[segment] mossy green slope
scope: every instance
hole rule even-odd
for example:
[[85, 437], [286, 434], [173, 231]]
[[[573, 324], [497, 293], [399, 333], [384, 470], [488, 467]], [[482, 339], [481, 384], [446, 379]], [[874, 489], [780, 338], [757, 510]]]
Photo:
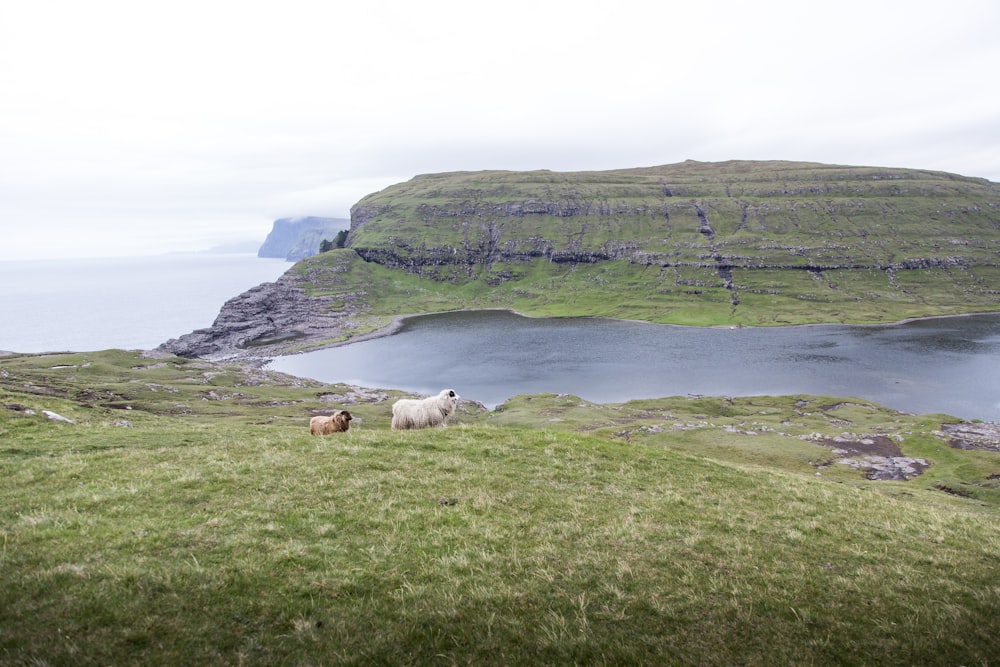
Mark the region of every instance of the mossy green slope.
[[[559, 396], [518, 397], [497, 414], [465, 409], [449, 428], [395, 433], [388, 429], [389, 394], [367, 394], [227, 364], [108, 351], [68, 355], [0, 357], [0, 661], [7, 665], [188, 664], [642, 664], [989, 665], [1000, 647], [1000, 530], [996, 497], [997, 453], [950, 450], [936, 430], [945, 417], [904, 415], [866, 403], [815, 397], [727, 399], [670, 398], [607, 407]], [[828, 436], [847, 430], [896, 434], [905, 453], [928, 457], [982, 495], [946, 493], [918, 480], [885, 484], [846, 474], [815, 476], [803, 458], [816, 456], [818, 447], [795, 436], [817, 430]], [[347, 406], [360, 417], [350, 432], [322, 438], [307, 434], [310, 413]], [[47, 420], [43, 408], [71, 418], [74, 424]]]
[[885, 322], [911, 317], [1000, 309], [1000, 186], [988, 181], [937, 172], [785, 162], [684, 163], [675, 165], [601, 172], [465, 172], [419, 176], [363, 198], [353, 209], [349, 246], [364, 259], [426, 279], [419, 289], [436, 294], [429, 309], [417, 297], [408, 312], [426, 312], [441, 305], [440, 294], [455, 307], [509, 307], [538, 315], [597, 315], [689, 324], [773, 324], [815, 322]]

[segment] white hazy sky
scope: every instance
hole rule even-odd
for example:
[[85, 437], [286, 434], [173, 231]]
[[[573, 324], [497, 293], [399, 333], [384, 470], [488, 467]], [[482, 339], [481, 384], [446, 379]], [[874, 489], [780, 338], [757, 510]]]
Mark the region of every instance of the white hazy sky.
[[943, 170], [1000, 181], [1000, 6], [996, 0], [842, 0], [834, 4], [793, 0], [603, 1], [337, 0], [0, 0], [0, 259], [71, 256], [136, 255], [199, 249], [237, 239], [263, 240], [277, 217], [311, 214], [347, 218], [352, 205], [367, 194], [421, 173], [491, 169], [597, 170], [665, 164], [684, 160], [781, 159]]

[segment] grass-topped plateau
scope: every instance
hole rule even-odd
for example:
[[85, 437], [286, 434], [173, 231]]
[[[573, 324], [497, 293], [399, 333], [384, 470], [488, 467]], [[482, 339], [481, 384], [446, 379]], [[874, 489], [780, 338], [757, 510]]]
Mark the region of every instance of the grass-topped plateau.
[[815, 323], [890, 323], [912, 318], [1000, 311], [1000, 185], [989, 181], [924, 170], [842, 166], [794, 162], [750, 162], [688, 163], [601, 172], [463, 172], [422, 175], [363, 198], [352, 210], [352, 225], [345, 246], [298, 262], [270, 291], [266, 285], [229, 303], [214, 326], [163, 349], [185, 356], [216, 357], [261, 345], [261, 356], [313, 349], [384, 331], [398, 316], [470, 308], [507, 308], [529, 316], [597, 316], [699, 326], [770, 326]]
[[699, 326], [772, 326], [817, 323], [871, 324], [1000, 310], [1000, 185], [989, 181], [924, 170], [842, 166], [794, 162], [688, 163], [601, 172], [463, 172], [423, 175], [369, 195], [355, 205], [345, 246], [302, 260], [277, 281], [254, 288], [224, 305], [214, 325], [165, 343], [161, 349], [186, 357], [272, 356], [319, 348], [386, 333], [401, 316], [461, 309], [501, 308], [536, 317], [591, 316]]
[[367, 196], [354, 207], [347, 246], [367, 260], [446, 284], [439, 292], [483, 306], [512, 307], [529, 314], [610, 316], [680, 324], [768, 325], [816, 322], [868, 323], [1000, 309], [1000, 186], [988, 181], [939, 172], [772, 161], [688, 162], [673, 165], [597, 172], [463, 172], [423, 175]]
[[[389, 408], [397, 392], [326, 385], [241, 366], [132, 352], [106, 352], [0, 356], [0, 663], [12, 665], [339, 664], [641, 664], [756, 665], [795, 664], [989, 665], [1000, 653], [1000, 454], [993, 448], [954, 449], [943, 427], [957, 420], [944, 415], [906, 415], [859, 400], [820, 397], [676, 398], [597, 406], [571, 396], [518, 396], [491, 413], [466, 404], [448, 429], [389, 431]], [[863, 445], [896, 446], [900, 456], [926, 463], [926, 470], [894, 481], [868, 480]], [[308, 418], [343, 407], [356, 416], [349, 433], [310, 437]], [[73, 422], [46, 419], [45, 409]]]

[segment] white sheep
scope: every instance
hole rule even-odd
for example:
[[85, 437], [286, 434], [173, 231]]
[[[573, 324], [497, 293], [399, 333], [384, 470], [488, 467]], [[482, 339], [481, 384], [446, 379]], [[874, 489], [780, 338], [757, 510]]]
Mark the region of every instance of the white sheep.
[[401, 399], [393, 403], [391, 429], [397, 430], [417, 429], [436, 426], [445, 427], [449, 418], [455, 411], [460, 398], [453, 389], [444, 389], [436, 396], [420, 399]]

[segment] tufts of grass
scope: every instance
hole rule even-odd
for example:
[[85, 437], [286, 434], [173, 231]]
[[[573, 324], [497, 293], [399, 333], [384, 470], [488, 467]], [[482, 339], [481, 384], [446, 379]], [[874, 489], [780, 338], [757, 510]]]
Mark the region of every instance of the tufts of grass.
[[[448, 430], [388, 431], [388, 398], [377, 394], [355, 395], [359, 423], [346, 434], [310, 437], [305, 420], [312, 410], [345, 405], [349, 388], [305, 383], [247, 368], [115, 352], [0, 359], [0, 404], [0, 431], [0, 662], [7, 664], [656, 664], [990, 664], [996, 653], [1000, 613], [998, 500], [988, 494], [960, 496], [934, 488], [940, 484], [967, 484], [996, 470], [996, 453], [951, 450], [936, 431], [944, 416], [906, 416], [863, 401], [828, 397], [668, 398], [602, 406], [555, 394], [517, 397], [492, 414], [465, 410]], [[875, 483], [850, 470], [818, 469], [809, 462], [827, 450], [802, 436], [847, 432], [891, 434], [907, 454], [934, 459], [926, 475], [906, 482]], [[90, 398], [84, 390], [119, 395], [153, 374], [160, 388], [127, 411]], [[22, 408], [51, 410], [73, 417], [75, 424], [53, 422]], [[201, 400], [206, 386], [224, 398]]]
[[9, 662], [92, 663], [423, 663], [436, 660], [497, 664], [536, 662], [769, 664], [779, 662], [983, 663], [994, 649], [996, 522], [976, 511], [937, 504], [902, 503], [852, 487], [837, 487], [779, 473], [740, 469], [654, 447], [609, 443], [604, 439], [535, 429], [477, 426], [398, 434], [377, 429], [325, 442], [273, 427], [189, 433], [165, 430], [163, 444], [22, 459], [3, 475], [5, 490], [1, 652]]

